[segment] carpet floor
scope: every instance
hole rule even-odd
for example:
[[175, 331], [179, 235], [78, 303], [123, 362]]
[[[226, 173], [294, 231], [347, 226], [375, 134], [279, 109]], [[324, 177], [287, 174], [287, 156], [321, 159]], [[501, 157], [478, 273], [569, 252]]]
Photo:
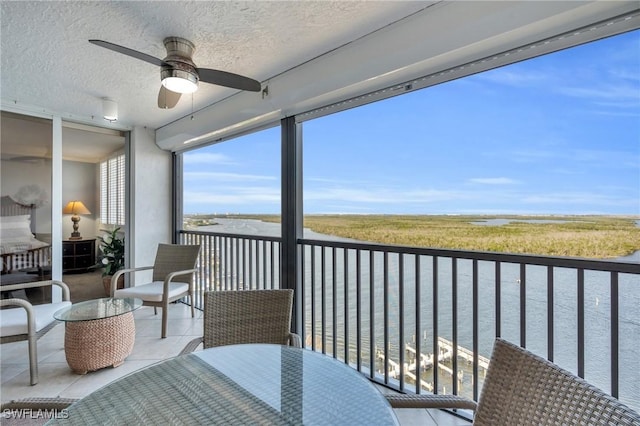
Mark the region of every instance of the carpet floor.
[[70, 290], [71, 303], [75, 303], [88, 300], [106, 297], [102, 282], [102, 271], [94, 271], [94, 272], [75, 274], [63, 274], [62, 281], [69, 286]]

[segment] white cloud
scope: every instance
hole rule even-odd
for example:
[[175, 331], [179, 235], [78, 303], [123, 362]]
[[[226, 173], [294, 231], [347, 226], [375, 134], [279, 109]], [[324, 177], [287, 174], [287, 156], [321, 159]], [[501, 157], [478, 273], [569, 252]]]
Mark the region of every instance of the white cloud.
[[202, 164], [207, 164], [211, 165], [215, 164], [220, 165], [233, 165], [238, 164], [226, 155], [222, 154], [193, 151], [185, 153], [183, 157], [185, 164], [185, 169], [187, 165]]
[[616, 106], [627, 106], [638, 107], [637, 96], [638, 87], [634, 85], [624, 84], [610, 84], [608, 85], [601, 85], [597, 87], [592, 86], [588, 87], [568, 87], [560, 88], [559, 92], [568, 96], [574, 97], [609, 101], [609, 104], [614, 101]]
[[371, 181], [350, 179], [351, 180], [331, 178], [321, 177], [305, 177], [305, 182], [314, 182], [326, 184], [335, 184], [339, 185], [348, 184], [355, 184], [353, 183], [362, 184], [370, 184]]
[[486, 73], [478, 75], [477, 78], [501, 84], [520, 87], [537, 85], [541, 82], [548, 80], [548, 76], [544, 73], [535, 71], [523, 72], [517, 72], [503, 68], [501, 69], [496, 69]]
[[637, 200], [632, 200], [627, 198], [615, 196], [610, 196], [599, 193], [591, 192], [560, 192], [558, 193], [535, 194], [522, 197], [522, 203], [541, 204], [580, 205], [609, 206], [637, 206]]
[[206, 192], [194, 191], [185, 191], [184, 195], [185, 205], [208, 205], [217, 206], [218, 211], [222, 207], [230, 205], [245, 205], [257, 203], [276, 204], [280, 204], [280, 192], [278, 188], [260, 187], [246, 187], [244, 188], [226, 188], [219, 190], [213, 189]]
[[322, 201], [360, 203], [394, 204], [411, 203], [428, 203], [473, 198], [475, 197], [472, 192], [467, 192], [443, 190], [424, 190], [420, 189], [416, 190], [408, 190], [404, 188], [369, 188], [365, 189], [355, 188], [327, 188], [329, 189], [309, 190], [305, 191], [304, 197], [306, 201]]
[[219, 181], [229, 182], [246, 181], [262, 181], [267, 180], [272, 181], [277, 179], [276, 177], [263, 175], [242, 174], [238, 173], [216, 172], [185, 172], [184, 175], [185, 180], [196, 180]]
[[493, 185], [511, 185], [521, 183], [518, 181], [510, 178], [502, 177], [498, 177], [496, 178], [473, 178], [469, 179], [469, 182], [474, 183]]

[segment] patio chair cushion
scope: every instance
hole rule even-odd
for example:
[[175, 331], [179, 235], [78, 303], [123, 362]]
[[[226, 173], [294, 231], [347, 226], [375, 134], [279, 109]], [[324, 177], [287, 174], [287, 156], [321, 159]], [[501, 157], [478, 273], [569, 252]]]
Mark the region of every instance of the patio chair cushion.
[[[21, 308], [16, 308], [4, 309], [0, 311], [0, 336], [11, 336], [24, 334], [28, 334], [27, 318], [26, 309]], [[35, 314], [35, 327], [37, 332], [50, 324], [54, 321], [53, 314], [57, 311], [72, 304], [68, 300], [62, 302], [37, 305], [32, 306]]]
[[[164, 281], [155, 281], [153, 282], [123, 289], [115, 290], [115, 298], [124, 298], [129, 297], [142, 299], [143, 301], [160, 302], [162, 301], [163, 293], [163, 289]], [[169, 289], [168, 298], [170, 299], [188, 291], [189, 287], [189, 283], [177, 282], [171, 282], [169, 285]]]

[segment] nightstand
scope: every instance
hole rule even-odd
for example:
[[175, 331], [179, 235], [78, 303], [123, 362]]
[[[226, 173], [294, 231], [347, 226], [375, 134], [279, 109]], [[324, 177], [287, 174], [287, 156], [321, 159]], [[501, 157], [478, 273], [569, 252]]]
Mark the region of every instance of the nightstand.
[[94, 265], [96, 260], [95, 249], [95, 243], [96, 239], [84, 239], [80, 240], [63, 240], [63, 272], [86, 272], [88, 268]]

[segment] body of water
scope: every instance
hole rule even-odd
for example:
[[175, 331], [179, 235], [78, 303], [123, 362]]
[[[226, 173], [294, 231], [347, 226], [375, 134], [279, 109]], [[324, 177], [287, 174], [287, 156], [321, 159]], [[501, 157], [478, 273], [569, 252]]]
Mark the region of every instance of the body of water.
[[[422, 353], [428, 353], [432, 347], [433, 313], [433, 283], [432, 258], [421, 259], [420, 292], [421, 296], [420, 329], [425, 331], [415, 336], [415, 266], [410, 255], [405, 258], [403, 288], [405, 312], [400, 313], [399, 257], [388, 255], [389, 306], [390, 358], [397, 360], [402, 343], [398, 341], [401, 314], [404, 322], [405, 343], [414, 344], [416, 339], [421, 339]], [[606, 391], [610, 389], [610, 315], [609, 274], [585, 270], [585, 379]], [[357, 272], [354, 255], [345, 266], [341, 250], [335, 262], [336, 278], [333, 284], [331, 249], [324, 252], [327, 260], [324, 290], [316, 283], [316, 333], [320, 332], [322, 324], [320, 299], [324, 291], [327, 302], [325, 322], [327, 343], [332, 345], [334, 309], [332, 300], [336, 300], [337, 348], [327, 348], [328, 352], [335, 351], [341, 358], [346, 344], [355, 351], [356, 297], [355, 285]], [[620, 368], [620, 400], [640, 411], [640, 291], [640, 277], [621, 273], [619, 286]], [[577, 298], [576, 271], [557, 268], [554, 275], [554, 362], [576, 374], [577, 368]], [[547, 267], [527, 266], [526, 289], [527, 349], [546, 357], [547, 345]], [[383, 253], [374, 253], [373, 262], [375, 313], [374, 342], [369, 342], [369, 291], [370, 269], [368, 253], [363, 253], [360, 273], [363, 286], [362, 303], [364, 364], [368, 365], [369, 348], [382, 348], [384, 340], [383, 313]], [[511, 341], [520, 343], [520, 267], [514, 264], [501, 264], [501, 336]], [[495, 286], [494, 263], [479, 262], [479, 348], [481, 356], [490, 357], [495, 333]], [[458, 345], [472, 348], [472, 261], [458, 260], [457, 265], [457, 329]], [[450, 259], [440, 259], [438, 263], [438, 335], [450, 340], [453, 336], [452, 289], [453, 266]], [[280, 236], [280, 224], [241, 219], [216, 219], [219, 225], [199, 227], [201, 231], [267, 236]], [[343, 294], [345, 274], [348, 278], [349, 316], [349, 341], [345, 343]], [[338, 241], [354, 241], [338, 237], [324, 235], [305, 229], [305, 238]], [[319, 264], [322, 249], [316, 248], [315, 282], [320, 283], [323, 278]], [[310, 250], [305, 256], [305, 286], [311, 281]], [[640, 262], [640, 251], [615, 261]], [[468, 395], [471, 389], [468, 376], [462, 393]], [[308, 311], [311, 305], [311, 287], [306, 290]], [[305, 327], [310, 335], [311, 319], [307, 317]], [[440, 381], [451, 389], [450, 381], [444, 377]]]

